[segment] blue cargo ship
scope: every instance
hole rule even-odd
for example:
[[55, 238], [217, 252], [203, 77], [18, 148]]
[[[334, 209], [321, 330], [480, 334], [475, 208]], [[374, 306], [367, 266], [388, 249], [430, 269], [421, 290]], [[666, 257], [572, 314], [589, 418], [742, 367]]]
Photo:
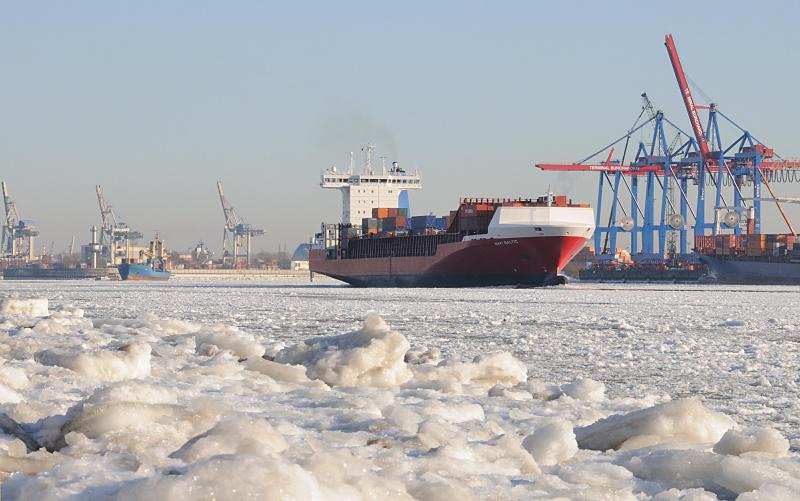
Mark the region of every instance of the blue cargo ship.
[[164, 281], [169, 279], [171, 275], [170, 271], [164, 269], [164, 263], [160, 259], [155, 262], [137, 263], [130, 263], [124, 260], [118, 267], [119, 274], [122, 280], [158, 281]]
[[167, 265], [166, 257], [166, 253], [163, 241], [156, 236], [151, 242], [148, 251], [140, 251], [140, 258], [138, 263], [134, 262], [130, 259], [123, 259], [123, 261], [118, 267], [121, 280], [144, 281], [165, 281], [169, 279], [171, 275]]

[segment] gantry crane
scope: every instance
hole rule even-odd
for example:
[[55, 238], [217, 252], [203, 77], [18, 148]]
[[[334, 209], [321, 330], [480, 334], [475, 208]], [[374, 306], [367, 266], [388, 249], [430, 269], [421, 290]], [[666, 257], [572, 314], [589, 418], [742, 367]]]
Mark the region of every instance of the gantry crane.
[[141, 233], [133, 231], [123, 222], [119, 221], [116, 213], [111, 205], [106, 204], [100, 185], [96, 185], [96, 192], [100, 210], [102, 224], [100, 234], [100, 242], [101, 254], [111, 266], [118, 265], [121, 258], [129, 258], [130, 248], [130, 244], [142, 237]]
[[[761, 206], [763, 202], [774, 202], [791, 234], [796, 233], [781, 204], [798, 202], [790, 199], [776, 197], [770, 182], [797, 179], [796, 172], [800, 170], [800, 162], [781, 159], [774, 151], [722, 113], [714, 103], [704, 106], [695, 105], [672, 35], [666, 34], [665, 44], [692, 129], [691, 133], [684, 132], [661, 112], [656, 110], [644, 94], [642, 110], [633, 127], [616, 140], [582, 160], [569, 164], [536, 164], [541, 170], [599, 172], [596, 212], [595, 251], [598, 259], [613, 258], [618, 233], [629, 233], [633, 259], [661, 261], [669, 254], [691, 255], [689, 232], [693, 232], [695, 238], [729, 231], [736, 235], [747, 233], [761, 234]], [[625, 162], [631, 136], [650, 124], [654, 124], [650, 144], [640, 141], [631, 161]], [[735, 129], [735, 141], [726, 143], [721, 134], [719, 116]], [[612, 197], [607, 225], [601, 215], [605, 189], [610, 189]], [[612, 159], [610, 153], [604, 163], [599, 161], [600, 156], [621, 143], [625, 144], [621, 159]], [[671, 144], [667, 139], [667, 126], [678, 132]], [[698, 110], [708, 110], [708, 118], [704, 129]], [[679, 239], [677, 245], [666, 240], [671, 232], [677, 232]], [[690, 202], [690, 184], [695, 186], [695, 203]], [[762, 186], [767, 188], [771, 197], [761, 197]], [[712, 220], [708, 218], [707, 201], [713, 211]], [[745, 197], [745, 188], [752, 188], [752, 196]], [[639, 191], [640, 184], [644, 184], [644, 198]], [[639, 123], [646, 112], [650, 119]], [[603, 244], [604, 235], [611, 242], [607, 245]]]
[[[0, 251], [4, 258], [20, 259], [25, 258], [31, 260], [35, 260], [35, 238], [39, 233], [34, 224], [30, 221], [21, 220], [15, 203], [11, 200], [6, 182], [2, 180], [2, 191], [4, 202], [5, 214], [5, 218], [2, 231], [2, 240], [0, 243]], [[24, 248], [27, 241], [27, 249]]]
[[[251, 225], [244, 223], [235, 210], [230, 204], [224, 194], [223, 190], [222, 183], [218, 181], [217, 186], [225, 220], [225, 224], [223, 232], [223, 264], [229, 258], [233, 268], [239, 267], [239, 258], [244, 257], [245, 261], [245, 266], [249, 268], [251, 264], [251, 241], [252, 237], [264, 235], [264, 230], [253, 228]], [[230, 245], [232, 252], [227, 251]]]

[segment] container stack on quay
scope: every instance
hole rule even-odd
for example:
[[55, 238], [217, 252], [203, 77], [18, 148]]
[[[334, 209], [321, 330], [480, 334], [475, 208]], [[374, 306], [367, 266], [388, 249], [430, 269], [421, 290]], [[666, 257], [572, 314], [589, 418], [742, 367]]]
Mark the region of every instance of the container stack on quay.
[[763, 258], [764, 257], [800, 257], [800, 247], [795, 245], [796, 236], [792, 234], [751, 234], [747, 235], [732, 235], [698, 236], [695, 240], [695, 247], [697, 251], [704, 254], [723, 257], [728, 256]]

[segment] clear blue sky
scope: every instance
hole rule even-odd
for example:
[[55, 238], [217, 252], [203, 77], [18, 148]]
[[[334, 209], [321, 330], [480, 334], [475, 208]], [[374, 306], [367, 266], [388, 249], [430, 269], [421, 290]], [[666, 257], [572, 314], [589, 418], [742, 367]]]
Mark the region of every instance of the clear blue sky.
[[147, 235], [158, 228], [173, 248], [185, 249], [202, 239], [218, 250], [223, 220], [214, 182], [221, 179], [233, 204], [248, 222], [268, 231], [255, 247], [274, 250], [280, 242], [291, 247], [311, 236], [322, 219], [333, 221], [340, 217], [340, 195], [318, 188], [319, 171], [332, 164], [343, 165], [348, 152], [371, 140], [378, 154], [422, 170], [424, 189], [411, 195], [412, 211], [445, 213], [462, 195], [538, 195], [551, 185], [594, 204], [596, 176], [543, 174], [532, 168], [534, 161], [574, 161], [624, 132], [640, 111], [639, 93], [646, 90], [656, 105], [689, 130], [663, 43], [664, 33], [673, 32], [687, 72], [728, 113], [785, 156], [800, 156], [797, 92], [800, 8], [796, 2], [477, 2], [141, 2], [0, 2], [0, 111], [0, 177], [7, 180], [23, 217], [38, 221], [44, 242], [62, 250], [73, 235], [86, 242], [90, 225], [100, 222], [93, 185], [102, 183], [108, 199], [129, 224]]

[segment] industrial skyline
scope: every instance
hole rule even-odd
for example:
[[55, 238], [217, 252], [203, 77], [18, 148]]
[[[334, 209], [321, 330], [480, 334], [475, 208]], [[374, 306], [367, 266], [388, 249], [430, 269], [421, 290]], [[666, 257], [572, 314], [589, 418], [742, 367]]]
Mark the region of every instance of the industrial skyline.
[[[735, 2], [680, 3], [666, 11], [655, 6], [582, 4], [580, 18], [574, 16], [575, 7], [511, 2], [500, 5], [452, 2], [364, 8], [358, 3], [306, 7], [243, 2], [236, 9], [211, 3], [175, 2], [168, 5], [111, 6], [99, 1], [42, 7], [20, 4], [1, 7], [0, 52], [10, 71], [1, 85], [5, 119], [0, 124], [0, 177], [8, 182], [21, 217], [37, 221], [40, 245], [66, 248], [74, 236], [86, 243], [91, 225], [101, 225], [94, 185], [102, 185], [124, 221], [148, 239], [157, 229], [170, 247], [180, 251], [204, 240], [219, 256], [223, 221], [215, 183], [222, 180], [247, 222], [267, 232], [253, 243], [255, 251], [306, 242], [322, 222], [340, 219], [342, 198], [319, 187], [319, 173], [332, 165], [346, 167], [348, 153], [368, 143], [376, 144], [376, 154], [425, 176], [425, 188], [410, 195], [411, 212], [444, 214], [462, 195], [536, 196], [551, 188], [594, 205], [596, 180], [579, 174], [545, 173], [532, 167], [537, 162], [577, 160], [603, 146], [611, 132], [624, 131], [640, 111], [639, 95], [646, 91], [660, 110], [687, 130], [689, 125], [661, 44], [664, 32], [672, 32], [678, 39], [698, 104], [713, 102], [784, 157], [800, 156], [795, 118], [800, 108], [793, 91], [798, 71], [788, 57], [800, 44], [793, 24], [800, 9], [792, 2], [766, 2], [761, 10], [768, 17], [759, 23]], [[768, 207], [764, 216], [766, 231], [781, 231], [780, 215]], [[777, 186], [783, 196], [798, 196], [797, 184]], [[794, 205], [786, 210], [797, 221], [800, 213]]]

